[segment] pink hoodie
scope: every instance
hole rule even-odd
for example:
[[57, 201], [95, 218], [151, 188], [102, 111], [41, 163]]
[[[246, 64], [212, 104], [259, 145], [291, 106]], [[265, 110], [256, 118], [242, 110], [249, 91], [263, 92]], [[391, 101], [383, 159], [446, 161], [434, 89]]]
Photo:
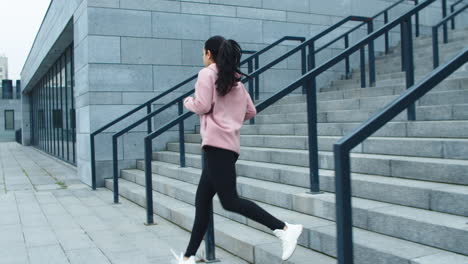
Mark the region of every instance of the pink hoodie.
[[215, 82], [217, 78], [218, 69], [215, 63], [213, 63], [199, 71], [197, 81], [195, 85], [195, 98], [191, 97], [184, 98], [184, 106], [189, 110], [196, 113], [200, 116], [200, 132], [202, 139], [202, 146], [207, 145], [230, 150], [240, 154], [240, 129], [245, 121], [250, 119], [256, 115], [256, 109], [250, 96], [246, 90], [242, 82], [238, 82], [232, 88], [229, 93], [222, 97], [217, 94]]

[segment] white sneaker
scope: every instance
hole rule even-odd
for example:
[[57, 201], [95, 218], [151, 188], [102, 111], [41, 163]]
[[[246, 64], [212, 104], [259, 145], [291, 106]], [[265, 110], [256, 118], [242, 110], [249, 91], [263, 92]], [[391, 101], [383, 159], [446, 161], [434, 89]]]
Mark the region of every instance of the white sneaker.
[[195, 256], [189, 256], [191, 257], [187, 260], [184, 260], [184, 255], [182, 251], [180, 254], [180, 256], [177, 256], [177, 255], [171, 248], [171, 249], [170, 249], [172, 253], [176, 259], [175, 262], [173, 259], [172, 263], [175, 264], [195, 264]]
[[303, 229], [303, 226], [299, 224], [296, 225], [285, 222], [286, 226], [288, 227], [286, 231], [282, 229], [275, 229], [273, 232], [277, 237], [281, 239], [283, 252], [282, 256], [282, 260], [286, 260], [292, 255], [295, 250], [297, 244], [297, 240], [301, 234]]

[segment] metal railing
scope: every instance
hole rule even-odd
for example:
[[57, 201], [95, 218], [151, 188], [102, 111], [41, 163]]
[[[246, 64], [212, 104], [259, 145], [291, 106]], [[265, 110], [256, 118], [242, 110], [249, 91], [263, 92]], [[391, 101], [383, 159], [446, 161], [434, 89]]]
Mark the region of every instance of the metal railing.
[[468, 61], [468, 48], [465, 49], [444, 65], [440, 66], [411, 88], [407, 90], [382, 110], [378, 112], [357, 128], [349, 135], [344, 137], [334, 144], [333, 150], [334, 152], [335, 176], [336, 200], [337, 207], [336, 212], [336, 216], [338, 228], [337, 231], [339, 233], [338, 242], [339, 264], [353, 264], [352, 221], [351, 194], [350, 157], [350, 151], [382, 127], [415, 102], [461, 66]]
[[[120, 117], [112, 121], [94, 132], [90, 135], [91, 151], [91, 163], [92, 185], [94, 190], [96, 187], [96, 171], [95, 148], [95, 136], [145, 107], [147, 108], [147, 115], [129, 126], [113, 135], [112, 140], [113, 152], [112, 156], [113, 164], [114, 192], [114, 202], [118, 202], [118, 167], [117, 138], [139, 125], [146, 120], [148, 133], [152, 131], [151, 124], [151, 118], [177, 102], [173, 100], [165, 106], [151, 113], [151, 104], [157, 100], [167, 95], [191, 81], [195, 79], [195, 75], [139, 106]], [[309, 63], [309, 69], [315, 67], [315, 54], [316, 54], [341, 39], [345, 39], [345, 47], [347, 48], [349, 44], [349, 35], [364, 25], [368, 24], [368, 32], [372, 32], [373, 29], [372, 18], [352, 16], [343, 19], [314, 37], [308, 40], [309, 46], [309, 53], [314, 55], [306, 57], [306, 50], [302, 48], [302, 73], [306, 73], [306, 63]], [[284, 41], [289, 40], [304, 41], [305, 38], [287, 36], [275, 42], [258, 52], [250, 51], [243, 51], [243, 53], [255, 53], [240, 64], [248, 63], [248, 72], [251, 73], [253, 69], [259, 74], [249, 81], [249, 92], [252, 98], [258, 99], [259, 95], [259, 80], [258, 75], [290, 56], [300, 49], [297, 48], [265, 66], [262, 71], [259, 71], [259, 55], [260, 55]], [[347, 22], [349, 21], [362, 21], [364, 22], [344, 33], [315, 51], [313, 50], [314, 44], [313, 42], [323, 37]], [[375, 65], [373, 44], [371, 44], [369, 49], [370, 81], [372, 86], [375, 81]], [[386, 22], [388, 19], [388, 11], [404, 1], [400, 0], [374, 16], [374, 18], [384, 14]], [[318, 165], [312, 165], [318, 163], [317, 157], [312, 156], [311, 166], [315, 172], [311, 174], [314, 178], [318, 178]], [[365, 71], [361, 71], [361, 86], [366, 87]], [[311, 184], [311, 192], [319, 192], [319, 185], [317, 179], [317, 184]], [[185, 167], [185, 159], [184, 157], [185, 151], [182, 146], [181, 153], [181, 166]], [[345, 61], [345, 71], [349, 77], [349, 56]], [[361, 53], [361, 69], [364, 69], [365, 65], [363, 53]], [[312, 142], [313, 147], [310, 149], [316, 149], [317, 142]], [[179, 102], [179, 115], [181, 112], [182, 104]], [[254, 124], [256, 119], [251, 119], [249, 124]], [[189, 92], [179, 97], [182, 98], [190, 94]], [[306, 88], [304, 85], [302, 93], [306, 93]], [[388, 41], [388, 32], [386, 35], [386, 41]]]
[[[450, 5], [450, 11], [452, 14], [455, 10], [455, 7], [459, 4], [463, 3], [466, 0], [459, 0]], [[451, 29], [454, 30], [455, 28], [455, 20], [454, 16], [451, 20]]]
[[[317, 137], [316, 128], [316, 97], [315, 80], [317, 76], [326, 71], [338, 63], [349, 58], [353, 54], [358, 51], [362, 54], [366, 46], [372, 47], [374, 41], [394, 28], [400, 25], [403, 30], [402, 35], [403, 55], [405, 63], [407, 89], [414, 84], [414, 75], [412, 43], [412, 17], [437, 0], [426, 0], [392, 21], [372, 33], [352, 46], [346, 49], [336, 56], [319, 66], [315, 67], [313, 56], [315, 54], [314, 41], [323, 34], [320, 34], [304, 42], [298, 46], [264, 67], [250, 74], [252, 77], [256, 77], [263, 72], [270, 66], [282, 60], [286, 57], [300, 50], [302, 52], [303, 64], [305, 61], [305, 51], [309, 50], [308, 63], [308, 71], [301, 77], [256, 106], [257, 114], [271, 105], [300, 87], [306, 87], [309, 148], [309, 157], [311, 184], [311, 193], [318, 189], [318, 173], [313, 172], [312, 165], [318, 169], [318, 162], [314, 164], [311, 162], [319, 156], [315, 146]], [[345, 262], [347, 258], [352, 257], [352, 247], [346, 248], [352, 241], [351, 225], [349, 212], [351, 212], [350, 201], [341, 197], [348, 197], [349, 193], [343, 193], [337, 190], [337, 215], [338, 259], [340, 264], [345, 263], [352, 263], [352, 259]], [[157, 137], [174, 126], [179, 125], [186, 119], [193, 115], [193, 112], [186, 112], [164, 125], [159, 129], [151, 133], [144, 138], [145, 150], [145, 161], [144, 168], [145, 170], [147, 221], [152, 224], [153, 218], [152, 177], [152, 141]], [[413, 114], [407, 117], [414, 118], [414, 104], [408, 104], [408, 112]], [[371, 22], [370, 18], [359, 17], [362, 21]], [[343, 215], [347, 215], [348, 218], [343, 219]]]
[[[309, 55], [308, 66], [309, 70], [314, 67], [315, 55], [318, 52], [313, 50], [313, 43], [347, 22], [352, 21], [366, 21], [361, 26], [367, 23], [368, 29], [372, 30], [372, 19], [367, 17], [350, 16], [341, 20], [331, 27], [323, 31], [319, 34], [305, 41], [304, 38], [296, 37], [286, 37], [270, 45], [264, 49], [256, 53], [248, 59], [258, 60], [258, 56], [274, 46], [285, 40], [301, 40], [303, 43], [285, 54], [267, 64], [263, 67], [249, 74], [253, 78], [249, 80], [249, 92], [253, 98], [253, 84], [254, 80], [258, 80], [259, 75], [281, 62], [285, 60], [297, 52], [301, 50], [302, 62], [301, 60], [302, 69], [302, 73], [306, 73], [306, 49], [309, 44], [309, 54], [313, 54], [313, 56]], [[161, 112], [175, 104], [178, 104], [178, 109], [179, 115], [183, 113], [183, 99], [195, 91], [193, 90], [185, 93], [169, 102], [165, 105], [150, 113], [131, 124], [125, 128], [119, 131], [112, 136], [112, 142], [113, 178], [114, 202], [117, 203], [119, 198], [118, 177], [118, 138], [144, 122], [150, 120]], [[318, 167], [317, 144], [316, 140], [310, 143], [311, 163], [311, 193], [319, 193]], [[180, 163], [181, 167], [185, 167], [185, 151], [183, 130], [184, 130], [183, 122], [179, 124], [180, 158]], [[326, 44], [328, 46], [350, 34], [359, 28], [358, 26]], [[370, 62], [374, 60], [373, 55], [374, 51], [372, 47], [369, 51]], [[249, 122], [254, 125], [254, 118]], [[304, 85], [303, 92], [305, 93], [307, 90]], [[247, 82], [246, 77], [241, 82]], [[316, 134], [311, 138], [317, 138]], [[314, 121], [309, 124], [317, 123]], [[362, 60], [361, 64], [365, 64]]]
[[[147, 115], [151, 114], [152, 110], [151, 107], [153, 103], [162, 98], [168, 95], [192, 81], [197, 78], [197, 73], [171, 88], [158, 95], [142, 104], [110, 122], [90, 134], [91, 156], [91, 165], [92, 187], [95, 191], [96, 187], [96, 170], [95, 147], [95, 136], [101, 133], [107, 129], [118, 123], [137, 112], [146, 107]], [[254, 53], [254, 54], [241, 62], [241, 65], [248, 64], [248, 69], [250, 73], [254, 69], [252, 68], [258, 69], [258, 64], [259, 56], [269, 50], [283, 42], [288, 40], [295, 41], [303, 41], [306, 39], [302, 37], [286, 36], [271, 44], [260, 51], [257, 52], [253, 51], [243, 51], [243, 53], [250, 54]], [[146, 119], [147, 125], [147, 130], [149, 134], [152, 130], [151, 119]], [[254, 79], [256, 89], [255, 93], [258, 94], [258, 86], [259, 88], [258, 78]], [[249, 88], [252, 96], [254, 92], [254, 86], [252, 82]]]
[[[287, 52], [269, 63], [250, 74], [251, 77], [256, 78], [261, 74], [281, 62], [300, 51], [301, 55], [302, 73], [307, 72], [306, 63], [309, 70], [314, 67], [314, 56], [309, 56], [307, 61], [306, 56], [307, 48], [310, 54], [315, 54], [313, 46], [313, 43], [345, 23], [349, 21], [372, 21], [367, 17], [350, 16], [343, 19], [331, 27], [323, 31], [317, 35], [303, 42], [303, 43]], [[146, 138], [150, 138], [153, 139], [163, 133], [177, 124], [181, 127], [183, 127], [183, 121], [191, 116], [194, 112], [188, 112], [182, 115], [182, 99], [191, 92], [173, 100], [170, 104], [174, 103], [175, 101], [179, 101], [179, 116], [169, 123], [145, 137], [145, 143], [146, 145]], [[317, 152], [317, 142], [313, 140], [309, 142], [309, 144], [312, 155], [310, 155], [313, 161], [310, 162], [313, 173], [311, 173], [311, 192], [315, 193], [320, 191], [319, 189], [318, 176], [318, 158], [316, 154]], [[185, 164], [185, 157], [184, 140], [183, 133], [180, 137], [180, 154], [181, 164]], [[152, 211], [147, 213], [147, 223], [153, 223], [153, 215]], [[151, 173], [151, 165], [149, 169], [145, 166], [146, 173]], [[146, 118], [155, 114], [160, 111], [159, 109], [144, 118]], [[145, 152], [145, 162], [151, 159]], [[152, 210], [151, 206], [147, 206], [147, 210]], [[305, 91], [309, 91], [309, 88], [304, 88]], [[310, 138], [316, 138], [316, 131], [314, 136]], [[241, 81], [246, 83], [246, 78]], [[310, 123], [315, 125], [315, 121]], [[145, 145], [145, 150], [147, 150], [147, 146]], [[307, 85], [305, 82], [303, 86]], [[151, 195], [150, 193], [146, 195]]]
[[[195, 89], [191, 89], [190, 91], [186, 92], [167, 103], [163, 106], [153, 111], [151, 111], [145, 116], [139, 119], [116, 133], [112, 137], [112, 153], [113, 175], [113, 181], [114, 203], [118, 203], [119, 198], [118, 177], [119, 176], [118, 169], [118, 138], [141, 124], [145, 122], [150, 123], [155, 116], [163, 111], [176, 104], [178, 105], [178, 114], [183, 113], [183, 99], [193, 93]], [[250, 72], [252, 69], [252, 61], [258, 61], [258, 56], [285, 41], [303, 41], [306, 39], [302, 37], [286, 36], [257, 52], [251, 51], [247, 51], [250, 53], [255, 53], [240, 64], [248, 63]], [[179, 139], [182, 145], [181, 148], [180, 163], [181, 167], [185, 167], [184, 129], [184, 125], [182, 122], [179, 127]], [[254, 80], [258, 80], [257, 75], [255, 77], [249, 80], [249, 92], [252, 97], [253, 95], [254, 91]], [[148, 133], [151, 133], [151, 125], [148, 123]], [[244, 83], [247, 79], [245, 77], [243, 81]]]
[[[449, 21], [454, 21], [455, 17], [463, 12], [468, 8], [468, 4], [465, 4], [465, 5], [456, 11], [451, 13], [450, 15], [444, 18], [439, 22], [432, 27], [432, 36], [433, 58], [433, 67], [436, 68], [439, 66], [439, 48], [438, 43], [439, 45], [438, 36], [438, 29], [441, 25], [446, 26]], [[448, 34], [444, 33], [443, 36], [443, 41], [445, 44], [448, 43]], [[452, 25], [452, 29], [455, 29], [454, 24]]]

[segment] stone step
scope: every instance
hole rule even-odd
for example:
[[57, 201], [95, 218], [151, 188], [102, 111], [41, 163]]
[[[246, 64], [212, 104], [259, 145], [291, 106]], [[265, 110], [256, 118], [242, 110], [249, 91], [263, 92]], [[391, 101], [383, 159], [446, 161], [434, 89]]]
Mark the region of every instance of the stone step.
[[[267, 233], [216, 214], [214, 214], [215, 244], [233, 254], [251, 263], [282, 263], [281, 256], [281, 245], [279, 241], [271, 232]], [[155, 213], [187, 230], [191, 230], [194, 222], [195, 210], [194, 206], [189, 203], [183, 202], [168, 195], [153, 191], [153, 207]], [[298, 245], [294, 254], [288, 261], [288, 263], [303, 264], [309, 263], [312, 258], [316, 263], [331, 264], [337, 263], [334, 258], [299, 245]], [[143, 207], [146, 207], [145, 192], [144, 187], [135, 183], [122, 179], [119, 182], [119, 194]], [[107, 188], [113, 190], [112, 181], [108, 178], [105, 183]], [[301, 241], [308, 238], [309, 234], [306, 231], [301, 237]], [[295, 219], [291, 219], [293, 223]]]
[[[386, 74], [396, 72], [402, 71], [401, 57], [392, 57], [376, 61], [376, 75]], [[414, 64], [415, 74], [424, 74], [428, 73], [433, 70], [433, 60], [432, 55], [418, 55], [416, 54], [414, 58]], [[448, 50], [439, 54], [439, 65], [449, 61], [451, 59], [456, 55], [463, 51], [463, 47], [458, 49]], [[356, 74], [358, 72], [360, 76], [360, 69], [358, 65], [352, 69], [352, 73]], [[366, 63], [366, 72], [369, 72], [369, 67]]]
[[[439, 43], [439, 55], [451, 52], [461, 51], [465, 47], [468, 40], [468, 37], [462, 39], [458, 39], [445, 44], [441, 40]], [[424, 56], [432, 59], [433, 52], [432, 41], [430, 45], [420, 46], [413, 48], [413, 55], [415, 59]], [[386, 55], [376, 57], [376, 63], [384, 63], [384, 61], [390, 60], [401, 59], [401, 49], [394, 49], [393, 52]]]
[[[463, 230], [466, 224], [467, 217], [456, 216], [424, 210], [389, 204], [358, 198], [353, 198], [353, 223], [356, 227], [383, 235], [392, 236], [392, 239], [402, 239], [463, 254], [468, 250], [460, 246], [467, 243], [468, 237], [463, 235], [468, 230]], [[316, 221], [305, 220], [311, 216], [330, 220], [329, 225], [333, 225], [335, 200], [334, 194], [326, 193], [316, 195], [306, 194], [307, 189], [247, 178], [237, 176], [237, 187], [240, 196], [277, 207], [282, 208], [284, 213], [280, 215], [295, 213], [297, 216], [291, 219], [303, 219], [308, 223]], [[170, 178], [163, 175], [153, 174], [153, 189], [188, 203], [195, 202], [196, 185], [199, 180], [200, 170], [184, 168], [185, 176], [176, 178]], [[144, 185], [144, 172], [139, 170], [128, 170], [121, 173], [126, 180], [133, 180], [137, 183]], [[237, 214], [232, 217], [242, 223], [246, 223]], [[232, 213], [226, 212], [223, 216], [231, 218]], [[381, 244], [378, 248], [382, 251], [386, 247]], [[214, 208], [222, 209], [218, 202]], [[394, 232], [397, 226], [401, 228], [399, 232]], [[307, 241], [302, 241], [304, 246], [308, 247]], [[453, 241], [457, 241], [458, 245], [454, 246]], [[367, 240], [367, 244], [374, 244]], [[443, 240], [437, 239], [444, 236]], [[319, 226], [324, 226], [322, 222]], [[215, 212], [220, 210], [214, 209]], [[404, 243], [408, 241], [400, 241]]]
[[[468, 138], [468, 121], [464, 120], [456, 120], [454, 121], [393, 121], [388, 123], [375, 133], [372, 136], [387, 137], [412, 137], [433, 138], [437, 137], [450, 138]], [[240, 131], [242, 135], [291, 135], [302, 136], [307, 135], [307, 123], [300, 124], [295, 124], [245, 124]], [[317, 126], [318, 135], [325, 136], [344, 136], [350, 133], [362, 123], [344, 122], [342, 123], [318, 123]], [[194, 133], [200, 133], [200, 126], [196, 124]]]
[[[468, 104], [456, 104], [452, 105], [442, 105], [420, 106], [416, 106], [416, 120], [421, 121], [452, 120], [464, 120], [468, 119]], [[356, 109], [354, 110], [347, 110], [325, 111], [317, 112], [317, 122], [321, 123], [362, 122], [366, 121], [382, 109]], [[257, 124], [278, 124], [282, 123], [284, 124], [307, 123], [307, 113], [303, 112], [297, 113], [288, 113], [266, 114], [259, 112], [254, 119]], [[402, 121], [407, 120], [407, 116], [406, 109], [393, 119], [395, 121]]]
[[[386, 73], [381, 73], [376, 75], [376, 84], [372, 87], [390, 85], [385, 83], [391, 82], [394, 86], [397, 83], [401, 85], [406, 85], [406, 72], [402, 71], [400, 66], [393, 71]], [[329, 87], [342, 88], [340, 87], [347, 88], [350, 86], [354, 86], [356, 88], [361, 88], [361, 80], [360, 71], [352, 72], [351, 78], [332, 81]], [[468, 71], [462, 68], [449, 76], [446, 80], [457, 79], [468, 79]], [[423, 79], [433, 69], [426, 69], [422, 70], [418, 69], [419, 70], [415, 70], [415, 83]], [[369, 76], [366, 70], [366, 85], [368, 85]]]
[[[390, 155], [412, 156], [421, 157], [460, 159], [466, 159], [468, 156], [468, 139], [458, 139], [403, 137], [370, 137], [361, 144], [354, 148], [351, 152], [360, 153]], [[241, 146], [252, 147], [260, 147], [284, 149], [297, 149], [308, 150], [308, 136], [280, 135], [240, 135], [240, 142]], [[318, 149], [321, 151], [333, 151], [333, 144], [337, 142], [342, 137], [332, 136], [318, 136]], [[201, 134], [185, 134], [185, 143], [201, 143]], [[178, 142], [170, 142], [167, 144], [178, 144]]]
[[[468, 39], [468, 33], [467, 29], [457, 29], [455, 30], [448, 30], [448, 39], [449, 43], [459, 41], [464, 41]], [[427, 36], [421, 36], [417, 38], [413, 38], [413, 47], [418, 48], [432, 45], [432, 34], [431, 34]], [[439, 28], [439, 33], [438, 35], [439, 43], [443, 43], [443, 37], [441, 28]], [[392, 47], [393, 50], [401, 50], [401, 42], [394, 46], [396, 47]]]
[[[358, 153], [351, 153], [351, 172], [396, 177], [410, 179], [455, 184], [468, 184], [468, 160], [432, 158], [412, 157], [401, 156]], [[308, 150], [281, 149], [254, 147], [247, 147], [241, 146], [241, 153], [239, 159], [244, 160], [305, 167], [309, 167], [308, 154]], [[159, 160], [167, 162], [178, 162], [179, 158], [173, 155], [179, 151], [178, 146], [171, 146], [170, 151], [159, 151], [153, 153], [153, 160]], [[334, 169], [334, 163], [333, 152], [323, 151], [319, 151], [318, 156], [320, 169]], [[200, 144], [186, 143], [185, 146], [186, 154], [201, 154]]]
[[[347, 89], [342, 89], [343, 87], [324, 87], [320, 88], [320, 92], [317, 93], [318, 100], [334, 100], [367, 97], [374, 97], [388, 95], [399, 95], [407, 89], [405, 84], [388, 84], [386, 85], [378, 85], [374, 87], [368, 87], [364, 88], [353, 86], [345, 87]], [[436, 86], [430, 91], [428, 93], [444, 91], [462, 90], [466, 90], [468, 86], [468, 78], [460, 77], [451, 78], [449, 77]], [[292, 94], [284, 97], [274, 104], [306, 102], [306, 97], [302, 94]]]
[[[400, 67], [394, 71], [389, 71], [389, 73], [381, 74], [376, 76], [376, 81], [375, 86], [369, 88], [368, 83], [369, 75], [366, 75], [366, 88], [373, 89], [384, 86], [397, 85], [406, 87], [406, 73], [401, 71]], [[331, 82], [330, 86], [321, 87], [320, 91], [327, 91], [347, 89], [352, 88], [352, 89], [361, 88], [360, 74], [359, 72], [353, 73], [351, 79], [336, 80]], [[442, 83], [446, 81], [455, 79], [464, 82], [468, 77], [468, 71], [464, 70], [462, 71], [458, 71], [454, 73], [446, 79], [442, 81]], [[415, 71], [415, 83], [423, 79], [428, 74], [433, 70], [431, 69], [426, 69], [422, 71], [419, 70]]]
[[[426, 182], [422, 181], [365, 174], [353, 173], [351, 179], [353, 188], [352, 195], [356, 197], [400, 205], [463, 216], [468, 216], [468, 187], [458, 185]], [[264, 180], [283, 184], [305, 188], [310, 188], [309, 168], [294, 166], [251, 161], [239, 160], [236, 164], [236, 173], [241, 176], [260, 180]], [[168, 163], [157, 161], [152, 161], [152, 171], [155, 173], [165, 175], [169, 177], [175, 177], [181, 173], [185, 176], [186, 172], [180, 170], [179, 164]], [[329, 192], [335, 192], [335, 182], [334, 171], [321, 169], [319, 172], [320, 180], [320, 189]], [[189, 154], [186, 159], [187, 165], [193, 168], [201, 169], [201, 156]], [[144, 161], [137, 161], [137, 169], [144, 170]]]
[[[395, 100], [400, 95], [390, 95], [386, 96], [355, 98], [348, 99], [326, 100], [319, 100], [317, 106], [318, 112], [340, 110], [375, 109], [375, 110], [379, 109]], [[468, 89], [466, 90], [440, 91], [436, 91], [427, 94], [415, 103], [418, 106], [442, 105], [457, 104], [464, 104], [468, 103]], [[295, 113], [306, 112], [307, 108], [307, 104], [304, 101], [303, 103], [297, 102], [298, 103], [282, 104], [278, 104], [272, 105], [261, 112], [261, 114], [288, 113]]]

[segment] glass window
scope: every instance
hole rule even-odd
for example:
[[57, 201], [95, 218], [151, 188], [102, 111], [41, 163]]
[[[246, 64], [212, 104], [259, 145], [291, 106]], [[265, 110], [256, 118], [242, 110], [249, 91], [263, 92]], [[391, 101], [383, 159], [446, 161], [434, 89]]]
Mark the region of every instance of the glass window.
[[61, 119], [62, 114], [62, 110], [60, 109], [57, 109], [53, 110], [53, 127], [56, 128], [62, 128], [62, 117]]
[[5, 118], [5, 130], [14, 130], [14, 110], [5, 110], [5, 114], [4, 112]]
[[31, 116], [31, 132], [33, 136], [33, 144], [37, 147], [68, 162], [76, 164], [75, 153], [76, 144], [75, 113], [73, 95], [73, 44], [71, 44], [40, 80], [32, 92], [32, 99], [31, 106], [34, 112]]

